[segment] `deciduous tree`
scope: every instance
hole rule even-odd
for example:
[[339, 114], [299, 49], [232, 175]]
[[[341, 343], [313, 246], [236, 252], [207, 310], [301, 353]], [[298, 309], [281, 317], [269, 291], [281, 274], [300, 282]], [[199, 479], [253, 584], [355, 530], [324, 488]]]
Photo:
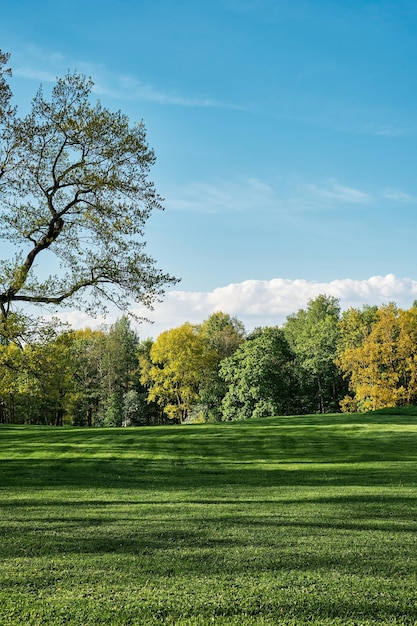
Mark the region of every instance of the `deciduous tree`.
[[14, 256], [0, 259], [0, 323], [5, 333], [10, 314], [23, 305], [45, 305], [76, 304], [92, 313], [105, 310], [110, 302], [126, 312], [132, 299], [148, 307], [163, 294], [165, 286], [174, 283], [175, 279], [156, 268], [154, 260], [145, 252], [144, 226], [152, 211], [161, 208], [161, 200], [148, 178], [149, 170], [155, 160], [154, 152], [147, 145], [145, 128], [141, 122], [133, 126], [122, 112], [111, 112], [98, 102], [91, 103], [92, 81], [78, 74], [70, 74], [58, 80], [49, 99], [39, 90], [33, 101], [31, 112], [21, 120], [9, 106], [10, 93], [4, 70], [8, 55], [0, 54], [0, 142], [0, 239], [14, 246]]
[[142, 383], [149, 387], [148, 401], [156, 401], [170, 418], [181, 422], [185, 420], [191, 407], [199, 401], [199, 389], [206, 372], [211, 371], [216, 358], [214, 351], [208, 349], [207, 343], [198, 328], [188, 323], [179, 327], [163, 332], [152, 345], [149, 356], [150, 364], [142, 363]]
[[339, 337], [339, 324], [340, 309], [338, 300], [332, 296], [320, 295], [315, 299], [309, 301], [306, 309], [301, 309], [295, 314], [289, 316], [284, 327], [284, 332], [295, 355], [299, 381], [299, 396], [300, 412], [318, 411], [322, 413], [331, 410], [339, 410], [339, 401], [343, 395], [344, 386], [342, 378], [334, 362], [337, 355], [337, 348]]
[[409, 311], [399, 310], [393, 302], [381, 307], [376, 311], [371, 325], [366, 332], [362, 332], [362, 339], [345, 347], [338, 356], [337, 363], [348, 378], [351, 395], [346, 397], [342, 405], [343, 410], [372, 410], [415, 402], [417, 398], [417, 359], [416, 355], [417, 335], [417, 308], [413, 307]]
[[235, 317], [233, 317], [223, 312], [215, 312], [206, 320], [200, 325], [200, 331], [207, 344], [207, 345], [213, 356], [212, 367], [205, 375], [201, 383], [199, 393], [200, 399], [199, 412], [206, 421], [210, 419], [220, 421], [222, 414], [222, 401], [227, 391], [227, 385], [224, 379], [220, 375], [220, 367], [222, 360], [233, 355], [244, 339], [245, 335], [245, 331], [243, 323]]
[[97, 426], [99, 409], [103, 399], [103, 382], [105, 377], [104, 364], [104, 358], [107, 336], [104, 331], [87, 329], [74, 331], [74, 351], [77, 365], [75, 375], [77, 386], [72, 408], [73, 424], [79, 426]]
[[238, 348], [233, 355], [223, 360], [220, 365], [220, 374], [225, 381], [228, 389], [222, 403], [223, 420], [238, 420], [259, 417], [271, 416], [286, 413], [292, 389], [292, 365], [293, 355], [282, 330], [277, 327], [266, 327], [254, 331]]

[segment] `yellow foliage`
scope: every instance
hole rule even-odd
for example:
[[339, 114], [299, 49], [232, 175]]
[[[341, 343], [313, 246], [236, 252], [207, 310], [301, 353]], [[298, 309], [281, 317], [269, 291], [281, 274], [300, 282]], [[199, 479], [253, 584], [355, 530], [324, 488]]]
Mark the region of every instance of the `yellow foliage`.
[[357, 410], [366, 411], [412, 403], [417, 399], [417, 359], [416, 355], [417, 339], [417, 308], [404, 311], [396, 308], [394, 304], [381, 306], [369, 331], [365, 333], [356, 332], [356, 341], [345, 340], [345, 347], [338, 356], [336, 362], [349, 380], [353, 397], [346, 397], [341, 404], [342, 410]]
[[191, 406], [198, 400], [200, 383], [215, 362], [215, 354], [209, 347], [206, 340], [196, 327], [188, 323], [181, 326], [162, 333], [153, 344], [150, 351], [150, 361], [146, 362], [146, 359], [141, 359], [142, 374], [141, 379], [142, 384], [150, 385], [148, 393], [148, 401], [155, 401], [162, 406], [165, 413], [172, 419], [178, 419], [183, 422]]

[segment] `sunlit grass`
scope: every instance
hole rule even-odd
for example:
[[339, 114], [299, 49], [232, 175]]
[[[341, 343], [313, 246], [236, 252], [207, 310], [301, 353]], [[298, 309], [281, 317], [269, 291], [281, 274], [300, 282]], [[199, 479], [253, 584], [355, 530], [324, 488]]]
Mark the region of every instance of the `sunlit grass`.
[[11, 427], [0, 427], [1, 547], [0, 624], [148, 625], [159, 624], [251, 624], [316, 625], [417, 624], [417, 499], [417, 416], [384, 413], [364, 416], [343, 415], [290, 417], [217, 425], [94, 430]]

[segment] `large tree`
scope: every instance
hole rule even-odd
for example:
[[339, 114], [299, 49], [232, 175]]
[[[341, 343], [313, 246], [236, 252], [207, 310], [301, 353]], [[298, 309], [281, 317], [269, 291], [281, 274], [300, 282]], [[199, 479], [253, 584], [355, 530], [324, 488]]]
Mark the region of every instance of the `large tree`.
[[200, 402], [196, 410], [196, 414], [207, 420], [221, 421], [222, 417], [221, 403], [227, 391], [227, 385], [225, 381], [220, 375], [220, 367], [222, 360], [233, 355], [244, 340], [245, 330], [242, 321], [225, 313], [220, 311], [212, 314], [200, 325], [200, 332], [213, 356], [212, 368], [207, 371], [201, 382], [199, 393]]
[[175, 279], [156, 268], [154, 260], [144, 252], [143, 228], [152, 211], [161, 208], [161, 200], [148, 178], [148, 172], [155, 159], [154, 152], [147, 146], [145, 129], [142, 123], [132, 125], [122, 112], [111, 112], [98, 103], [91, 102], [92, 80], [77, 74], [69, 74], [57, 81], [48, 100], [40, 88], [33, 101], [31, 112], [21, 120], [10, 106], [10, 91], [7, 84], [5, 66], [9, 57], [0, 53], [0, 239], [12, 245], [14, 254], [0, 260], [0, 329], [5, 336], [12, 316], [22, 304], [43, 305], [77, 304], [90, 312], [105, 311], [110, 302], [125, 312], [133, 300], [148, 307], [160, 298], [166, 285], [174, 283]]
[[416, 355], [417, 333], [417, 307], [406, 310], [398, 309], [393, 302], [372, 312], [372, 319], [369, 315], [369, 309], [362, 312], [352, 310], [343, 319], [352, 326], [352, 321], [362, 321], [362, 331], [355, 342], [345, 342], [344, 349], [340, 351], [337, 362], [349, 381], [351, 396], [346, 396], [342, 404], [342, 410], [357, 410], [364, 411], [415, 403], [417, 398], [417, 362]]
[[223, 360], [220, 365], [220, 374], [227, 386], [227, 392], [222, 402], [222, 412], [224, 420], [240, 420], [255, 417], [264, 417], [289, 413], [293, 388], [293, 355], [283, 332], [279, 327], [266, 327], [256, 329], [242, 342], [233, 355]]
[[309, 301], [306, 309], [301, 309], [295, 314], [289, 315], [283, 329], [286, 337], [295, 355], [295, 362], [299, 380], [298, 391], [298, 412], [303, 413], [317, 411], [321, 413], [338, 410], [340, 400], [345, 389], [345, 384], [334, 362], [336, 357], [340, 331], [339, 327], [340, 309], [339, 302], [335, 297], [321, 295]]
[[141, 372], [141, 382], [149, 388], [148, 401], [155, 401], [161, 406], [168, 417], [182, 423], [186, 419], [191, 408], [199, 402], [199, 392], [202, 380], [211, 372], [216, 361], [216, 355], [213, 349], [209, 348], [207, 341], [198, 328], [187, 322], [181, 326], [161, 333], [151, 347], [149, 354], [149, 360], [145, 357], [140, 358]]

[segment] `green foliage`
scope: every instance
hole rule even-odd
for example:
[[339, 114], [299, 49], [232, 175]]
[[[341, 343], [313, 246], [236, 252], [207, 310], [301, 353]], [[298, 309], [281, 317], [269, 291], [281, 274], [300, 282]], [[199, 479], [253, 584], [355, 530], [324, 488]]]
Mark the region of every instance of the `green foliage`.
[[75, 331], [75, 346], [76, 372], [75, 376], [77, 384], [77, 390], [74, 396], [72, 407], [72, 412], [73, 424], [79, 426], [89, 426], [98, 425], [98, 416], [99, 408], [103, 401], [104, 394], [103, 387], [103, 381], [105, 377], [105, 373], [103, 361], [103, 356], [107, 339], [106, 334], [102, 331], [93, 331], [88, 328], [83, 330]]
[[351, 308], [343, 312], [339, 324], [340, 335], [338, 343], [338, 352], [341, 353], [349, 348], [355, 348], [361, 345], [371, 332], [372, 328], [378, 317], [378, 307], [365, 305], [360, 309]]
[[9, 427], [0, 427], [0, 458], [2, 509], [0, 520], [0, 623], [10, 626], [85, 626], [141, 624], [156, 626], [160, 624], [242, 626], [410, 626], [417, 622], [416, 553], [417, 424], [414, 417], [386, 413], [377, 415], [312, 415], [213, 425], [101, 430]]
[[199, 326], [187, 324], [161, 334], [156, 340], [141, 341], [125, 315], [108, 329], [71, 331], [55, 322], [43, 324], [40, 319], [29, 334], [22, 315], [9, 314], [7, 331], [0, 342], [0, 423], [51, 424], [72, 424], [76, 426], [106, 426], [163, 424], [167, 421], [197, 423], [238, 420], [284, 414], [305, 414], [307, 410], [328, 411], [330, 406], [342, 411], [375, 410], [384, 407], [407, 405], [417, 402], [417, 307], [402, 311], [392, 303], [387, 306], [348, 310], [340, 316], [338, 301], [322, 295], [288, 319], [284, 327], [260, 328], [245, 337], [242, 324], [225, 313], [215, 313]]
[[207, 341], [210, 348], [216, 352], [220, 360], [231, 356], [236, 350], [244, 339], [245, 335], [244, 325], [237, 318], [223, 312], [215, 312], [211, 316], [201, 324], [200, 331], [203, 336]]
[[112, 392], [109, 397], [106, 406], [106, 411], [104, 421], [104, 426], [109, 427], [118, 427], [122, 426], [124, 415], [123, 397], [121, 393]]
[[124, 394], [123, 399], [123, 426], [129, 426], [147, 423], [146, 397], [146, 393], [138, 393], [134, 388]]
[[232, 356], [222, 360], [220, 367], [220, 374], [227, 386], [227, 391], [222, 403], [222, 414], [224, 420], [242, 419], [271, 416], [286, 412], [292, 388], [292, 375], [291, 371], [293, 356], [284, 335], [283, 331], [277, 327], [270, 328], [266, 327], [255, 331], [243, 342]]
[[[144, 124], [130, 125], [128, 118], [120, 112], [112, 113], [99, 103], [91, 104], [92, 81], [78, 74], [70, 74], [58, 80], [48, 101], [40, 89], [32, 102], [31, 112], [22, 120], [7, 105], [10, 94], [2, 68], [8, 57], [0, 53], [0, 199], [1, 240], [13, 243], [16, 253], [12, 258], [0, 259], [0, 321], [4, 327], [12, 310], [23, 304], [52, 305], [75, 303], [93, 313], [104, 309], [109, 302], [126, 311], [132, 299], [147, 306], [160, 297], [166, 284], [173, 284], [176, 280], [157, 269], [153, 260], [144, 252], [143, 229], [152, 211], [161, 208], [160, 199], [147, 176], [156, 158], [147, 145]], [[41, 280], [37, 274], [40, 262], [51, 258], [55, 254], [61, 268], [60, 276], [51, 275]]]
[[133, 423], [153, 423], [154, 417], [147, 407], [144, 389], [139, 380], [138, 338], [127, 318], [120, 318], [107, 332], [88, 329], [77, 331], [64, 331], [58, 326], [53, 333], [50, 325], [46, 326], [45, 333], [32, 342], [18, 348], [15, 342], [0, 346], [0, 419], [5, 423], [47, 423], [59, 425], [65, 422], [80, 426], [119, 426], [127, 420]]
[[110, 327], [107, 338], [104, 354], [106, 370], [106, 379], [105, 383], [111, 391], [120, 389], [125, 392], [129, 391], [137, 378], [138, 359], [137, 354], [137, 349], [139, 342], [139, 338], [135, 331], [131, 328], [130, 320], [124, 315]]
[[200, 385], [199, 393], [200, 403], [194, 420], [215, 421], [220, 421], [222, 417], [221, 403], [227, 392], [227, 384], [220, 374], [220, 367], [223, 360], [233, 355], [245, 339], [245, 330], [243, 324], [236, 318], [222, 312], [216, 312], [203, 322], [200, 328], [200, 332], [207, 343], [208, 348], [212, 354], [212, 367], [206, 373]]
[[335, 364], [339, 339], [339, 323], [340, 309], [338, 300], [330, 296], [320, 295], [315, 300], [310, 300], [307, 307], [288, 317], [284, 329], [287, 339], [295, 355], [299, 384], [299, 393], [298, 400], [301, 413], [312, 411], [325, 412], [337, 410], [345, 388], [342, 378]]
[[0, 348], [0, 398], [3, 408], [3, 421], [8, 422], [48, 423], [62, 425], [66, 414], [71, 404], [75, 390], [76, 363], [74, 356], [74, 334], [70, 331], [63, 332], [48, 325], [46, 334], [23, 348], [18, 348], [14, 342]]

